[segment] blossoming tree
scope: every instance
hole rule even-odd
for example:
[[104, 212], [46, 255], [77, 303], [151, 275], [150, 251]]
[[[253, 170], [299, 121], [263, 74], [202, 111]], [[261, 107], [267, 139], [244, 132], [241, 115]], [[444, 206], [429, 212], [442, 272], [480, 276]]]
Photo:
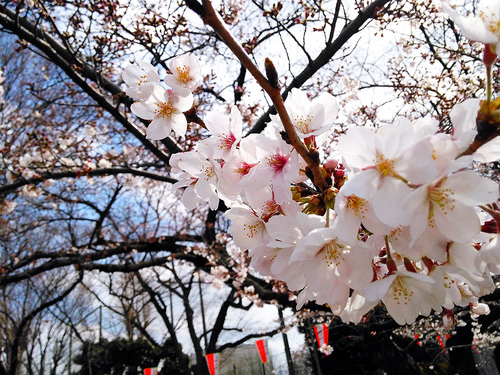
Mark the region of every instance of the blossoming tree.
[[[489, 306], [479, 299], [495, 290], [494, 275], [498, 274], [498, 183], [472, 167], [498, 160], [498, 102], [495, 91], [498, 38], [498, 2], [480, 4], [477, 18], [465, 16], [464, 10], [443, 2], [394, 1], [318, 2], [303, 1], [289, 5], [253, 1], [248, 9], [236, 2], [222, 2], [216, 11], [213, 2], [190, 0], [178, 8], [174, 2], [155, 5], [140, 4], [136, 13], [120, 2], [70, 3], [14, 2], [1, 6], [0, 25], [20, 38], [18, 49], [36, 49], [70, 78], [65, 95], [84, 98], [85, 107], [96, 106], [99, 116], [73, 124], [56, 118], [48, 125], [41, 113], [61, 98], [54, 97], [23, 112], [35, 129], [28, 135], [23, 134], [22, 116], [11, 106], [4, 106], [6, 131], [3, 141], [2, 210], [6, 243], [0, 283], [6, 286], [61, 267], [76, 266], [79, 272], [136, 272], [174, 261], [187, 262], [226, 284], [256, 304], [277, 300], [281, 305], [327, 309], [346, 323], [360, 323], [373, 308], [382, 305], [398, 324], [413, 324], [418, 317], [442, 312], [446, 328], [454, 325], [453, 309], [468, 308], [475, 314], [486, 314]], [[349, 41], [371, 21], [376, 22], [375, 32], [398, 35], [399, 45], [412, 61], [423, 49], [416, 68], [402, 56], [391, 57], [380, 73], [370, 76], [376, 63], [361, 65], [362, 81], [349, 77], [352, 69], [335, 56], [348, 58]], [[53, 239], [54, 252], [12, 242], [16, 233], [39, 230], [40, 223], [61, 234], [56, 222], [68, 222], [68, 230]], [[359, 86], [371, 87], [379, 79], [387, 79], [395, 95], [390, 109], [380, 101], [366, 104]], [[46, 87], [31, 87], [33, 94], [45, 93], [56, 80], [48, 76]], [[450, 29], [458, 46], [469, 46], [467, 53], [450, 49]], [[176, 196], [165, 186], [178, 187], [185, 210], [178, 207]], [[443, 26], [442, 41], [428, 28]], [[226, 86], [232, 88], [233, 104], [228, 103]], [[467, 43], [460, 33], [480, 44]], [[405, 32], [396, 34], [395, 29], [403, 24]], [[277, 45], [287, 53], [282, 61]], [[464, 69], [474, 83], [465, 82]], [[201, 372], [201, 346], [197, 352]], [[484, 68], [473, 65], [482, 60]]]

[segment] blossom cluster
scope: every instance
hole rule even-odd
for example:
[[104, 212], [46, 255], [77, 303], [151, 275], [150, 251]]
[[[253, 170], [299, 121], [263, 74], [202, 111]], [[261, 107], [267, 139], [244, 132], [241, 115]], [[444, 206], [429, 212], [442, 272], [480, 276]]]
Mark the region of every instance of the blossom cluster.
[[[443, 311], [446, 323], [453, 320], [450, 310], [457, 306], [469, 306], [475, 314], [488, 313], [488, 306], [479, 302], [480, 297], [495, 290], [491, 275], [500, 273], [500, 242], [495, 221], [488, 215], [496, 212], [499, 189], [497, 183], [474, 172], [471, 167], [473, 160], [487, 162], [499, 159], [498, 151], [487, 144], [471, 155], [463, 155], [476, 136], [476, 118], [483, 106], [478, 99], [470, 99], [455, 106], [450, 115], [454, 130], [449, 134], [443, 133], [435, 119], [425, 118], [413, 122], [403, 117], [393, 124], [374, 128], [358, 127], [349, 129], [334, 142], [330, 136], [339, 111], [336, 99], [326, 92], [311, 101], [303, 90], [293, 89], [284, 104], [297, 135], [310, 151], [327, 150], [328, 155], [339, 154], [338, 158], [329, 160], [319, 167], [329, 187], [321, 190], [310, 181], [309, 167], [288, 140], [280, 116], [272, 116], [265, 133], [243, 136], [241, 115], [236, 105], [227, 116], [212, 111], [202, 118], [210, 137], [201, 140], [193, 150], [173, 155], [170, 161], [172, 171], [180, 176], [175, 187], [184, 189], [182, 201], [189, 210], [204, 202], [216, 210], [222, 201], [228, 209], [226, 215], [232, 222], [230, 232], [236, 245], [250, 254], [252, 267], [262, 276], [269, 276], [286, 282], [289, 288], [298, 292], [298, 307], [310, 301], [326, 305], [346, 322], [357, 322], [376, 305], [383, 301], [389, 314], [400, 324], [413, 323], [418, 316]], [[131, 86], [127, 93], [141, 101], [131, 106], [135, 114], [152, 121], [147, 135], [154, 139], [164, 137], [172, 129], [181, 136], [187, 126], [179, 118], [192, 104], [191, 90], [194, 86], [178, 86], [169, 75], [165, 80], [173, 89], [160, 91], [158, 75], [151, 66], [143, 64], [128, 70], [123, 79]], [[187, 74], [199, 69], [192, 57], [181, 56], [187, 63], [181, 71]], [[199, 82], [194, 74], [188, 81]]]
[[171, 73], [164, 77], [163, 81], [169, 88], [160, 84], [160, 77], [155, 67], [146, 61], [141, 61], [136, 65], [130, 65], [123, 70], [122, 77], [128, 87], [125, 91], [127, 95], [139, 101], [132, 104], [131, 111], [140, 118], [147, 120], [152, 120], [147, 129], [147, 137], [153, 140], [160, 140], [166, 138], [172, 130], [179, 136], [184, 136], [187, 130], [187, 120], [183, 113], [193, 107], [193, 97], [192, 93], [198, 86], [201, 78], [199, 64], [193, 56], [184, 55], [172, 59], [169, 65]]

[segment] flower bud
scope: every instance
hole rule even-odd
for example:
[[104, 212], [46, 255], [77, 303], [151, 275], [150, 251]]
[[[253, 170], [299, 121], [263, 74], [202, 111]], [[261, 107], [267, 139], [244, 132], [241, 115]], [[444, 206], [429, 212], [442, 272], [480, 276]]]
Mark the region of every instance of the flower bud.
[[454, 328], [455, 327], [457, 322], [454, 315], [453, 311], [449, 310], [445, 310], [445, 312], [442, 319], [443, 319], [443, 326], [445, 329], [450, 330]]
[[276, 89], [279, 89], [280, 86], [279, 81], [278, 74], [274, 65], [272, 61], [268, 58], [266, 58], [265, 61], [265, 69], [267, 77], [268, 80], [271, 86]]
[[336, 196], [338, 192], [338, 189], [334, 187], [330, 187], [323, 193], [325, 205], [331, 209], [334, 209], [335, 201]]
[[333, 173], [339, 164], [339, 162], [338, 161], [334, 159], [329, 159], [324, 165], [325, 170], [329, 173]]
[[475, 302], [477, 303], [470, 303], [469, 306], [472, 313], [479, 315], [486, 315], [490, 313], [490, 310], [488, 305], [484, 303], [479, 303]]

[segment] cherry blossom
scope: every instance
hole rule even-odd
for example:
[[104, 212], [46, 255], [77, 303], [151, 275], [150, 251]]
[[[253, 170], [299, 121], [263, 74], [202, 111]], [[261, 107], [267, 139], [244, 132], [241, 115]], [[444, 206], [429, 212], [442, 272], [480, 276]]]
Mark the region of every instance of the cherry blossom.
[[188, 208], [193, 209], [201, 201], [208, 202], [211, 209], [217, 209], [220, 197], [217, 191], [218, 180], [221, 174], [221, 167], [219, 163], [212, 158], [212, 151], [210, 148], [200, 144], [197, 150], [192, 151], [180, 154], [176, 154], [171, 157], [170, 163], [174, 170], [180, 170], [184, 171], [180, 180], [174, 184], [174, 188], [187, 187], [183, 194], [183, 204]]
[[124, 92], [133, 99], [148, 99], [153, 93], [155, 87], [160, 81], [160, 77], [155, 67], [149, 63], [144, 61], [138, 61], [136, 65], [128, 65], [122, 72], [122, 78], [128, 87]]
[[242, 136], [242, 118], [237, 106], [232, 106], [231, 113], [229, 120], [227, 117], [216, 112], [210, 112], [203, 118], [208, 131], [213, 135], [206, 141], [210, 144], [214, 151], [214, 158], [220, 158], [226, 160], [228, 160], [232, 153], [236, 148], [241, 140]]
[[292, 147], [275, 134], [269, 137], [262, 135], [256, 136], [257, 146], [262, 151], [265, 156], [255, 167], [250, 170], [246, 179], [248, 184], [254, 189], [262, 188], [271, 184], [274, 194], [275, 200], [280, 204], [288, 201], [292, 199], [291, 189], [291, 182], [297, 182], [305, 179], [300, 174], [300, 161], [297, 153]]
[[169, 66], [171, 73], [164, 78], [164, 82], [171, 87], [181, 86], [192, 92], [197, 89], [201, 80], [201, 71], [199, 63], [196, 57], [192, 55], [182, 55], [174, 58], [170, 61]]
[[272, 190], [268, 187], [254, 192], [249, 198], [249, 204], [234, 205], [225, 215], [232, 221], [230, 232], [237, 246], [243, 249], [249, 249], [255, 246], [266, 244], [269, 239], [266, 229], [265, 223], [273, 216], [282, 212], [282, 208], [275, 200]]
[[[371, 202], [375, 214], [380, 221], [387, 225], [394, 227], [405, 223], [405, 213], [401, 208], [407, 196], [411, 193], [411, 189], [407, 186], [408, 177], [407, 172], [410, 167], [410, 160], [406, 157], [411, 146], [415, 144], [414, 138], [415, 130], [410, 122], [405, 121], [396, 125], [383, 127], [379, 131], [375, 132], [367, 128], [353, 128], [348, 130], [347, 134], [339, 139], [339, 150], [344, 159], [347, 166], [353, 172], [349, 177], [350, 183], [343, 193], [347, 196], [353, 195]], [[421, 158], [433, 159], [431, 152], [421, 153]], [[431, 161], [426, 165], [433, 165]]]
[[[285, 103], [288, 112], [299, 137], [304, 138], [319, 135], [331, 129], [331, 125], [335, 120], [339, 110], [339, 106], [336, 99], [330, 93], [323, 93], [312, 101], [308, 98], [307, 93], [299, 89], [292, 89]], [[275, 115], [270, 117], [276, 124], [281, 124], [280, 117]]]
[[324, 227], [325, 222], [322, 217], [314, 215], [307, 215], [298, 211], [297, 206], [284, 208], [288, 215], [275, 215], [271, 217], [265, 225], [267, 233], [270, 239], [265, 246], [259, 246], [250, 250], [250, 254], [252, 258], [251, 266], [258, 270], [261, 275], [269, 275], [286, 282], [289, 288], [293, 290], [299, 290], [305, 287], [305, 278], [303, 274], [303, 266], [299, 263], [295, 263], [291, 268], [290, 261], [298, 241], [313, 230]]
[[441, 310], [440, 303], [443, 297], [444, 292], [444, 288], [436, 284], [435, 280], [428, 276], [412, 272], [404, 271], [400, 271], [369, 284], [365, 289], [365, 296], [368, 301], [375, 301], [381, 299], [384, 303], [389, 313], [398, 324], [412, 324], [419, 315], [429, 315], [432, 310], [437, 311]]
[[314, 300], [327, 302], [332, 305], [341, 305], [346, 303], [350, 287], [360, 289], [371, 281], [373, 277], [371, 261], [372, 254], [361, 241], [352, 247], [341, 240], [341, 234], [335, 226], [328, 228], [315, 229], [298, 241], [295, 251], [290, 260], [292, 267], [295, 262], [307, 262], [303, 264], [306, 283], [309, 287], [308, 292], [314, 292], [318, 294]]
[[416, 240], [429, 227], [436, 227], [443, 236], [452, 241], [465, 242], [470, 241], [480, 230], [480, 220], [474, 208], [476, 205], [494, 202], [498, 199], [498, 185], [494, 182], [478, 175], [472, 171], [460, 171], [439, 179], [430, 184], [423, 185], [415, 190], [409, 195], [405, 204], [405, 209], [409, 214], [412, 239]]
[[385, 224], [378, 219], [373, 210], [371, 203], [366, 199], [358, 197], [354, 194], [346, 195], [346, 191], [349, 191], [349, 185], [352, 180], [348, 180], [340, 190], [337, 195], [335, 201], [335, 211], [337, 215], [337, 226], [342, 233], [349, 239], [354, 240], [358, 238], [358, 233], [360, 230], [361, 225], [372, 233], [383, 234], [391, 233], [392, 227]]
[[151, 96], [146, 100], [133, 103], [131, 107], [132, 112], [139, 117], [148, 120], [152, 120], [147, 129], [147, 137], [154, 140], [160, 140], [167, 137], [172, 130], [179, 136], [184, 136], [187, 130], [187, 121], [183, 113], [191, 108], [193, 104], [193, 95], [186, 89], [178, 87], [174, 89], [166, 89], [159, 85], [155, 85]]
[[236, 200], [240, 194], [243, 196], [245, 187], [253, 186], [248, 181], [249, 177], [248, 176], [252, 168], [259, 164], [261, 159], [264, 157], [262, 151], [256, 146], [256, 135], [251, 135], [242, 139], [239, 144], [233, 151], [230, 158], [225, 160], [222, 169], [222, 173], [220, 186], [220, 190], [229, 198]]
[[[455, 306], [467, 306], [480, 313], [487, 313], [487, 309], [479, 303], [479, 298], [494, 289], [490, 273], [500, 273], [500, 257], [496, 255], [498, 237], [481, 234], [480, 207], [496, 202], [500, 194], [497, 183], [470, 170], [472, 159], [493, 158], [496, 151], [477, 152], [470, 156], [462, 156], [476, 136], [475, 121], [480, 106], [478, 101], [470, 99], [454, 107], [450, 115], [453, 126], [452, 134], [441, 133], [437, 120], [426, 117], [413, 122], [405, 118], [376, 129], [350, 128], [331, 145], [331, 152], [338, 153], [346, 168], [337, 160], [330, 159], [320, 167], [329, 185], [327, 190], [321, 191], [307, 182], [306, 171], [309, 167], [282, 134], [281, 119], [275, 115], [264, 133], [243, 137], [241, 115], [237, 107], [232, 107], [230, 117], [211, 111], [203, 117], [210, 137], [198, 142], [197, 149], [171, 156], [172, 172], [181, 176], [175, 186], [184, 188], [183, 201], [188, 208], [205, 201], [214, 210], [221, 198], [229, 209], [225, 215], [231, 222], [230, 233], [236, 246], [248, 252], [253, 269], [262, 276], [279, 279], [297, 293], [297, 304], [299, 308], [309, 301], [327, 305], [346, 322], [359, 322], [369, 310], [381, 301], [398, 324], [412, 324], [418, 316], [446, 310], [447, 324], [452, 322], [447, 314]], [[300, 138], [308, 149], [317, 151], [316, 138], [330, 131], [339, 109], [334, 98], [326, 93], [310, 101], [304, 91], [292, 90], [285, 106]], [[155, 100], [156, 88], [151, 98], [141, 104]]]

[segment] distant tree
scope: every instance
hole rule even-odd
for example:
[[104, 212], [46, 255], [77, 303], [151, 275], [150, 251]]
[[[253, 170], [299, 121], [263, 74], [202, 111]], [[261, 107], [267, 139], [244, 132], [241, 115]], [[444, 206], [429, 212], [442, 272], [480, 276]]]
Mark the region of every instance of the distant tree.
[[122, 338], [118, 338], [110, 341], [104, 339], [96, 343], [89, 342], [85, 342], [74, 359], [75, 364], [80, 365], [80, 370], [76, 373], [80, 375], [103, 374], [110, 373], [120, 375], [125, 373], [130, 374], [141, 374], [143, 368], [157, 367], [161, 366], [164, 374], [169, 374], [181, 373], [181, 369], [178, 364], [179, 360], [173, 349], [171, 340], [167, 340], [160, 346], [155, 347], [150, 343], [144, 340], [138, 340], [132, 341]]

